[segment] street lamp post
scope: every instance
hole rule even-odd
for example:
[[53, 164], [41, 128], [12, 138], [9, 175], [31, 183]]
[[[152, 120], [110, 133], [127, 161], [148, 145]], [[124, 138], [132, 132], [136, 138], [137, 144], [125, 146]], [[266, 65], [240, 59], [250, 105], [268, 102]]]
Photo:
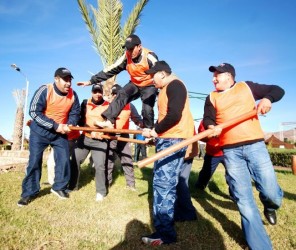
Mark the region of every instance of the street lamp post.
[[28, 96], [29, 82], [27, 77], [16, 64], [12, 64], [11, 67], [22, 74], [25, 78], [26, 84], [26, 90], [25, 97], [24, 112], [23, 123], [22, 136], [21, 147], [21, 151], [23, 151], [24, 147], [25, 131], [26, 121], [25, 123], [26, 119], [27, 103]]

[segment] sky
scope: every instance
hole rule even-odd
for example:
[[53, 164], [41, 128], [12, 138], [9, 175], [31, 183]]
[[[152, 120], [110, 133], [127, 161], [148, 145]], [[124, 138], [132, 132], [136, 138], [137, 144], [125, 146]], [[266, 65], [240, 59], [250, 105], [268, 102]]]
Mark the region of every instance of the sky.
[[[265, 117], [260, 117], [262, 127], [265, 132], [272, 132], [291, 128], [280, 126], [284, 122], [296, 122], [295, 87], [294, 73], [296, 72], [296, 35], [295, 31], [296, 19], [295, 11], [296, 7], [296, 0], [208, 0], [204, 1], [196, 0], [150, 0], [144, 9], [136, 33], [142, 39], [142, 46], [154, 51], [160, 59], [168, 62], [175, 74], [183, 80], [187, 87], [188, 91], [207, 94], [213, 90], [212, 75], [208, 70], [209, 66], [227, 62], [232, 64], [236, 70], [236, 81], [243, 81], [248, 80], [264, 84], [273, 84], [281, 86], [286, 93], [282, 100], [273, 104], [272, 109]], [[53, 0], [49, 1], [33, 0], [20, 1], [16, 0], [0, 0], [0, 29], [1, 33], [0, 46], [0, 135], [7, 139], [12, 139], [16, 108], [16, 103], [12, 93], [17, 89], [25, 89], [27, 81], [29, 86], [28, 103], [40, 85], [54, 82], [54, 71], [60, 67], [67, 67], [74, 77], [72, 84], [79, 97], [80, 101], [90, 97], [90, 87], [76, 87], [76, 82], [89, 80], [92, 73], [96, 73], [103, 69], [100, 57], [93, 48], [92, 41], [75, 0]], [[191, 110], [195, 119], [202, 118], [204, 101], [195, 98], [190, 100]], [[122, 24], [138, 1], [134, 0], [123, 0], [123, 8]], [[122, 87], [129, 81], [129, 75], [125, 71], [119, 74], [117, 81]], [[84, 0], [89, 4], [97, 8], [97, 0]], [[10, 64], [17, 64], [23, 74], [14, 70]], [[141, 108], [141, 103], [138, 99], [135, 103], [139, 112]], [[29, 119], [27, 111], [25, 120]], [[27, 127], [25, 133], [30, 134]]]

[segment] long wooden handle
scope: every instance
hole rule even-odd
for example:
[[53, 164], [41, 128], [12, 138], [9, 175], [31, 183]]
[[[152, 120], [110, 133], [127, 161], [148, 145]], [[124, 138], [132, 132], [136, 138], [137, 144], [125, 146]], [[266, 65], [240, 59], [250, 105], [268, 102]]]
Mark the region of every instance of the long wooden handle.
[[69, 126], [69, 129], [72, 130], [76, 130], [90, 132], [94, 131], [95, 132], [112, 133], [117, 133], [126, 134], [124, 133], [131, 134], [142, 134], [142, 131], [140, 130], [136, 130], [122, 129], [118, 129], [102, 128], [102, 129], [94, 127], [85, 127], [73, 126]]
[[[188, 139], [184, 140], [181, 142], [163, 150], [148, 158], [142, 160], [137, 163], [138, 167], [141, 168], [174, 152], [197, 141], [202, 139], [213, 134], [215, 130], [211, 129], [208, 129]], [[253, 110], [240, 116], [234, 118], [228, 121], [223, 123], [216, 126], [214, 127], [218, 128], [221, 128], [222, 130], [231, 126], [234, 126], [244, 121], [254, 117], [258, 114], [256, 110]]]
[[110, 140], [116, 140], [121, 141], [134, 143], [141, 144], [147, 144], [147, 142], [142, 140], [132, 139], [134, 138], [128, 138], [116, 136], [105, 135], [101, 135], [101, 139], [102, 138]]

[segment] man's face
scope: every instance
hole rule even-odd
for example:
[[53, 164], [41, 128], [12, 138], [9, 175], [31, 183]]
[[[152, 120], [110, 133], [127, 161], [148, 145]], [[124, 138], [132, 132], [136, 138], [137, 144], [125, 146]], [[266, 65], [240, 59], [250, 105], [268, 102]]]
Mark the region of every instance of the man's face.
[[160, 71], [158, 72], [156, 72], [153, 77], [154, 84], [156, 88], [160, 88], [164, 86], [163, 85], [162, 79], [164, 79], [164, 72]]
[[55, 78], [55, 82], [57, 87], [62, 93], [67, 94], [69, 91], [71, 86], [71, 82], [72, 80], [71, 76], [67, 76], [63, 77], [58, 76], [56, 77]]
[[95, 90], [93, 91], [92, 92], [92, 97], [95, 102], [97, 102], [101, 101], [103, 97], [103, 93], [99, 90]]
[[213, 77], [212, 81], [214, 84], [217, 91], [223, 91], [230, 88], [231, 87], [233, 83], [232, 79], [231, 74], [227, 72], [223, 73], [216, 71], [215, 71], [213, 75]]
[[136, 45], [135, 47], [129, 50], [127, 50], [127, 52], [131, 57], [132, 59], [136, 58], [140, 55], [142, 47], [141, 45]]

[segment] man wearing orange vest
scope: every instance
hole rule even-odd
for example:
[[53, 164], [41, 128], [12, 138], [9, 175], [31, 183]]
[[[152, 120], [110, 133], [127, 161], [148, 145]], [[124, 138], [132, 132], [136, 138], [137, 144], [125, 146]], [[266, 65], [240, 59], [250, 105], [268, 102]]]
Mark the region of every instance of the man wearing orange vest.
[[78, 96], [71, 87], [71, 82], [73, 77], [70, 71], [65, 68], [60, 68], [55, 71], [54, 78], [55, 82], [51, 84], [42, 85], [35, 93], [31, 101], [29, 111], [32, 121], [30, 124], [30, 137], [29, 150], [30, 152], [28, 165], [26, 171], [26, 175], [22, 183], [22, 190], [21, 199], [17, 202], [18, 206], [26, 206], [37, 196], [40, 191], [40, 181], [42, 169], [42, 159], [44, 150], [50, 145], [54, 150], [54, 156], [56, 164], [55, 169], [55, 175], [54, 182], [51, 189], [51, 192], [64, 200], [70, 196], [65, 192], [70, 178], [69, 145], [67, 135], [70, 131], [67, 125], [76, 125], [79, 119], [80, 109]]
[[[155, 162], [153, 172], [153, 220], [156, 231], [150, 235], [142, 237], [142, 241], [146, 244], [154, 246], [176, 242], [177, 236], [174, 226], [175, 219], [184, 221], [196, 220], [196, 212], [192, 203], [188, 185], [186, 181], [190, 172], [186, 167], [191, 167], [191, 164], [184, 163], [184, 159], [187, 147], [185, 147]], [[170, 66], [164, 61], [158, 61], [150, 70], [145, 71], [153, 77], [156, 88], [160, 89], [158, 97], [158, 119], [154, 129], [143, 129], [143, 137], [156, 137], [156, 152], [163, 150], [188, 138], [192, 137], [194, 133], [194, 121], [189, 106], [189, 100], [186, 88], [182, 81], [172, 74]], [[183, 206], [175, 211], [175, 206], [181, 198]]]
[[[264, 227], [253, 194], [252, 179], [256, 188], [259, 192], [259, 196], [264, 208], [264, 214], [267, 220], [271, 225], [275, 225], [277, 221], [276, 215], [276, 211], [281, 205], [283, 193], [277, 181], [273, 166], [264, 141], [264, 134], [261, 128], [258, 116], [247, 120], [233, 127], [221, 131], [221, 129], [215, 129], [215, 125], [225, 122], [237, 116], [237, 115], [246, 113], [256, 109], [258, 114], [265, 114], [270, 111], [273, 102], [279, 101], [284, 95], [284, 90], [278, 86], [274, 85], [270, 85], [260, 84], [249, 81], [235, 82], [235, 69], [231, 64], [223, 63], [217, 66], [210, 66], [208, 71], [213, 72], [213, 82], [215, 86], [215, 91], [211, 92], [207, 98], [205, 103], [203, 120], [205, 128], [212, 128], [216, 131], [214, 135], [219, 137], [219, 142], [224, 154], [224, 158], [228, 175], [228, 182], [241, 216], [242, 227], [245, 238], [250, 249], [256, 250], [257, 249], [272, 249], [272, 245]], [[259, 101], [257, 105], [255, 101]]]
[[[95, 132], [90, 132], [84, 131], [78, 139], [76, 146], [72, 155], [71, 164], [71, 178], [69, 184], [68, 191], [77, 190], [79, 186], [80, 166], [87, 157], [90, 151], [93, 162], [95, 170], [96, 200], [98, 202], [102, 201], [107, 194], [105, 172], [105, 165], [107, 145], [107, 141], [99, 136], [103, 133]], [[92, 86], [92, 97], [83, 101], [81, 105], [81, 112], [79, 124], [80, 126], [93, 127], [94, 121], [102, 120], [101, 113], [107, 109], [109, 103], [103, 99], [103, 88], [101, 84], [97, 84]]]
[[[109, 187], [112, 184], [113, 178], [112, 174], [113, 172], [115, 157], [115, 153], [119, 157], [124, 173], [126, 181], [126, 188], [135, 191], [135, 183], [134, 170], [131, 153], [130, 143], [122, 141], [112, 140], [109, 143], [108, 157], [107, 164], [107, 178]], [[142, 119], [141, 117], [132, 103], [128, 103], [123, 109], [120, 113], [115, 122], [115, 127], [118, 129], [129, 129], [129, 118], [138, 126], [142, 126]], [[111, 95], [112, 97], [111, 104], [117, 94], [122, 88], [119, 84], [114, 84], [111, 90]], [[129, 134], [121, 134], [120, 137], [129, 138]]]
[[118, 59], [114, 64], [94, 75], [89, 81], [83, 82], [78, 82], [77, 85], [81, 86], [85, 86], [102, 82], [118, 74], [124, 70], [127, 70], [130, 76], [130, 82], [125, 85], [118, 93], [114, 101], [111, 103], [106, 111], [102, 113], [102, 117], [105, 118], [105, 121], [97, 121], [96, 125], [103, 128], [108, 127], [113, 128], [115, 121], [119, 114], [126, 104], [141, 97], [142, 103], [142, 114], [144, 127], [149, 128], [153, 128], [154, 122], [154, 113], [153, 109], [156, 99], [157, 91], [153, 84], [152, 76], [145, 74], [145, 71], [152, 67], [158, 59], [154, 52], [142, 47], [140, 38], [136, 35], [133, 34], [128, 36], [123, 47], [126, 49], [125, 54]]

